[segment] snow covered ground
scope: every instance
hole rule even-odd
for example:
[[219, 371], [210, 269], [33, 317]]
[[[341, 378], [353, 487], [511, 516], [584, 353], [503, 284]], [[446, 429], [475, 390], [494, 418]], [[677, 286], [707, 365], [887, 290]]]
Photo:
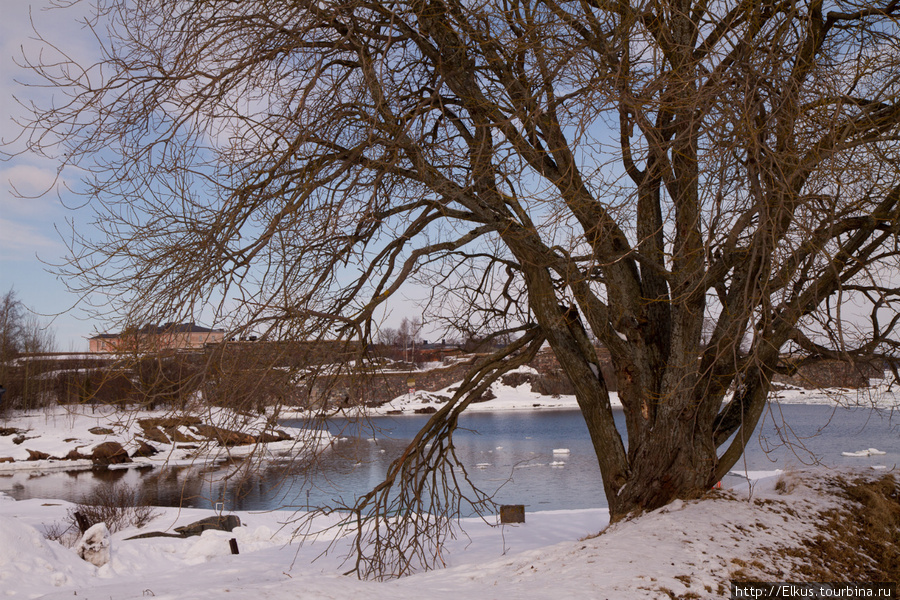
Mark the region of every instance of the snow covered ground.
[[[70, 470], [92, 468], [91, 459], [59, 460], [73, 450], [89, 456], [94, 447], [107, 442], [118, 442], [130, 455], [138, 448], [138, 440], [146, 436], [139, 422], [145, 419], [164, 419], [178, 416], [169, 411], [120, 411], [104, 406], [57, 406], [35, 411], [13, 411], [0, 421], [0, 428], [13, 429], [20, 433], [0, 436], [0, 472], [20, 470]], [[300, 448], [313, 448], [331, 442], [332, 438], [327, 432], [280, 428], [294, 439], [260, 444], [222, 446], [213, 441], [201, 439], [190, 427], [184, 425], [175, 428], [185, 441], [167, 444], [149, 440], [160, 453], [149, 457], [133, 456], [134, 466], [174, 466], [219, 461], [253, 454], [263, 458], [294, 453]], [[253, 434], [271, 430], [265, 417], [252, 417], [224, 409], [213, 408], [189, 413], [205, 424]], [[50, 455], [53, 459], [31, 460], [29, 450]]]
[[[869, 388], [855, 389], [808, 389], [787, 385], [778, 385], [771, 395], [771, 401], [783, 404], [807, 404], [875, 407], [886, 409], [900, 408], [900, 396], [897, 385], [890, 386], [888, 380], [873, 380]], [[568, 408], [573, 409], [578, 407], [575, 397], [567, 395], [554, 396], [542, 395], [532, 391], [528, 382], [515, 387], [497, 382], [491, 386], [491, 391], [495, 397], [487, 401], [471, 404], [466, 411], [532, 410]], [[437, 408], [451, 396], [455, 388], [451, 385], [447, 388], [433, 392], [418, 391], [413, 394], [405, 394], [377, 408], [366, 408], [367, 414], [386, 414], [399, 411], [412, 414], [415, 410], [431, 407]], [[538, 374], [532, 367], [522, 367], [512, 372]], [[621, 406], [617, 393], [611, 392], [611, 403], [613, 407]]]
[[[630, 521], [617, 523], [598, 536], [608, 520], [604, 509], [528, 513], [524, 524], [491, 527], [475, 519], [464, 523], [466, 534], [450, 543], [448, 567], [387, 582], [362, 581], [342, 574], [349, 540], [342, 540], [331, 554], [319, 556], [332, 537], [326, 534], [301, 545], [291, 539], [290, 512], [239, 513], [243, 525], [232, 532], [205, 531], [201, 537], [125, 540], [140, 531], [167, 530], [210, 515], [210, 511], [165, 509], [143, 530], [129, 529], [113, 534], [111, 563], [98, 568], [78, 558], [73, 551], [42, 535], [66, 518], [67, 502], [36, 500], [15, 501], [0, 495], [0, 597], [117, 600], [153, 597], [159, 599], [344, 599], [350, 597], [397, 600], [427, 598], [468, 599], [602, 598], [633, 599], [683, 597], [726, 598], [730, 578], [737, 576], [790, 580], [803, 559], [776, 550], [795, 547], [817, 533], [819, 512], [837, 505], [833, 496], [808, 483], [820, 481], [819, 472], [789, 473], [793, 486], [776, 486], [779, 474], [757, 474], [752, 490], [717, 490], [704, 500], [677, 503]], [[241, 554], [230, 554], [229, 538], [236, 538]]]
[[[231, 533], [208, 531], [196, 538], [124, 539], [144, 531], [166, 531], [213, 514], [210, 510], [164, 508], [144, 530], [128, 529], [112, 534], [112, 562], [98, 568], [77, 557], [74, 550], [44, 536], [65, 527], [71, 504], [56, 500], [15, 500], [0, 493], [0, 597], [119, 600], [154, 597], [169, 599], [334, 599], [352, 597], [399, 600], [425, 598], [470, 599], [601, 598], [632, 599], [686, 597], [695, 598], [726, 598], [729, 580], [736, 577], [789, 581], [803, 562], [802, 552], [776, 552], [780, 548], [792, 548], [821, 532], [820, 512], [837, 506], [836, 496], [821, 483], [833, 472], [810, 470], [796, 473], [752, 472], [739, 488], [713, 491], [707, 499], [678, 503], [606, 529], [609, 514], [603, 509], [527, 513], [525, 524], [492, 526], [479, 520], [464, 520], [464, 532], [449, 544], [446, 568], [387, 582], [362, 581], [341, 574], [352, 566], [344, 561], [350, 550], [350, 539], [338, 539], [328, 554], [322, 554], [334, 539], [332, 532], [295, 539], [289, 512], [237, 513], [244, 525]], [[0, 426], [27, 429], [25, 443], [13, 444], [11, 436], [0, 436], [0, 457], [16, 455], [16, 462], [0, 464], [1, 469], [48, 468], [52, 463], [19, 461], [26, 446], [56, 455], [76, 443], [88, 446], [110, 439], [130, 440], [137, 432], [133, 419], [121, 419], [113, 413], [43, 413], [7, 418]], [[574, 398], [539, 396], [526, 387], [494, 386], [495, 399], [471, 406], [474, 411], [574, 407]], [[777, 392], [779, 402], [833, 403], [838, 394], [786, 388]], [[433, 406], [442, 392], [402, 396], [379, 412]], [[862, 404], [897, 407], [896, 392], [877, 386], [859, 398]], [[180, 455], [176, 445], [166, 460], [198, 460], [197, 453]], [[88, 433], [95, 426], [111, 427], [116, 432], [107, 436]], [[317, 517], [315, 527], [325, 530], [336, 517]], [[228, 540], [236, 538], [241, 554], [232, 556]], [[72, 468], [72, 461], [61, 461], [59, 468]], [[775, 485], [788, 477], [793, 485]], [[234, 415], [220, 415], [233, 424]]]

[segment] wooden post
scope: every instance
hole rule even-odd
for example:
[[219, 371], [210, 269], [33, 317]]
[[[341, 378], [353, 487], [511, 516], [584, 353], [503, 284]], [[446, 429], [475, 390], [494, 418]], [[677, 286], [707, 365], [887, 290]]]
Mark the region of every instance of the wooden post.
[[78, 512], [74, 512], [73, 515], [77, 523], [79, 529], [82, 534], [91, 527], [91, 523], [82, 513]]
[[525, 514], [524, 505], [500, 505], [500, 520], [501, 524], [520, 523], [525, 523]]
[[231, 538], [229, 541], [231, 552], [234, 555], [240, 554], [239, 553], [237, 541], [235, 538]]

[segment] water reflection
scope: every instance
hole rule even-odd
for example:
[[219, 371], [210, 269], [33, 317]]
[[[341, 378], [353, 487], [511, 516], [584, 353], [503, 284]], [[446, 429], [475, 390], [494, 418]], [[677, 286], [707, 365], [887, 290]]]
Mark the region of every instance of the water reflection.
[[[0, 473], [0, 490], [18, 499], [37, 497], [79, 501], [93, 486], [119, 482], [139, 487], [148, 501], [156, 505], [212, 508], [221, 501], [228, 510], [298, 509], [346, 505], [381, 482], [390, 462], [399, 456], [428, 416], [403, 416], [370, 419], [371, 430], [348, 421], [336, 421], [331, 425], [339, 440], [309, 463], [296, 459], [262, 465], [249, 461], [157, 469], [123, 469], [67, 472], [23, 473]], [[598, 465], [583, 421], [577, 411], [466, 414], [454, 439], [457, 453], [477, 485], [503, 503], [525, 504], [532, 510], [605, 507]], [[865, 409], [835, 411], [825, 406], [785, 406], [780, 409], [797, 442], [802, 442], [809, 452], [781, 443], [783, 421], [769, 418], [749, 446], [741, 468], [767, 470], [810, 462], [814, 458], [830, 465], [882, 465], [889, 468], [900, 463], [900, 446], [896, 422]], [[846, 458], [840, 452], [876, 447], [888, 453], [873, 459]], [[553, 453], [564, 447], [569, 453]], [[827, 422], [825, 432], [816, 435]]]

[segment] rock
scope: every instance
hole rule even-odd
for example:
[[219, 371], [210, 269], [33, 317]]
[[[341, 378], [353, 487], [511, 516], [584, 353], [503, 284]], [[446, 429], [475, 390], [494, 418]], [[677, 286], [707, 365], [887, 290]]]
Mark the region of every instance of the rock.
[[181, 539], [185, 537], [185, 536], [176, 533], [156, 532], [148, 532], [125, 538], [125, 540], [143, 539], [160, 537], [173, 538], [177, 538]]
[[26, 449], [29, 455], [28, 461], [47, 460], [54, 458], [47, 453], [39, 451], [29, 450], [31, 449]]
[[174, 442], [181, 443], [194, 443], [199, 441], [198, 439], [188, 435], [184, 433], [176, 427], [170, 427], [166, 429], [166, 432]]
[[148, 428], [157, 427], [168, 428], [184, 426], [191, 426], [200, 424], [203, 422], [199, 417], [185, 416], [173, 417], [147, 418], [138, 420], [138, 424], [144, 429]]
[[163, 444], [170, 444], [172, 443], [165, 433], [157, 427], [143, 427], [143, 435], [147, 440]]
[[7, 436], [12, 436], [22, 434], [25, 432], [16, 428], [12, 428], [0, 427], [0, 437]]
[[88, 459], [92, 457], [80, 453], [79, 447], [69, 451], [64, 458], [66, 460], [77, 460]]
[[426, 406], [428, 407], [419, 408], [414, 410], [415, 415], [416, 414], [433, 414], [437, 412], [436, 408], [432, 406]]
[[156, 454], [160, 451], [149, 444], [145, 441], [141, 440], [135, 440], [138, 444], [138, 448], [131, 454], [132, 458], [137, 457], [149, 457]]
[[91, 433], [95, 435], [110, 435], [114, 434], [114, 430], [107, 428], [97, 426], [99, 427], [93, 427], [88, 430]]
[[257, 437], [257, 441], [261, 443], [268, 443], [289, 440], [294, 439], [285, 432], [280, 430], [275, 430], [271, 432], [264, 432], [260, 433]]
[[110, 562], [111, 546], [110, 534], [106, 524], [101, 522], [92, 526], [86, 531], [76, 546], [76, 552], [80, 558], [95, 565], [95, 566], [100, 567]]
[[163, 444], [170, 444], [174, 442], [193, 442], [198, 441], [182, 434], [177, 428], [184, 426], [192, 426], [202, 424], [200, 417], [182, 416], [180, 417], [167, 417], [139, 419], [138, 422], [144, 433], [144, 437], [150, 441]]
[[15, 462], [14, 458], [12, 457], [0, 457], [0, 463], [10, 463]]
[[235, 528], [241, 525], [240, 518], [235, 515], [229, 515], [225, 516], [215, 516], [203, 519], [185, 526], [175, 528], [175, 531], [183, 537], [187, 537], [199, 535], [204, 531], [210, 529], [230, 532]]
[[216, 441], [221, 446], [247, 445], [256, 443], [256, 438], [252, 435], [219, 427], [202, 424], [194, 426], [194, 430], [200, 435], [212, 441]]
[[103, 466], [107, 465], [132, 462], [124, 448], [117, 442], [111, 441], [99, 444], [94, 448], [90, 457], [95, 465]]
[[25, 441], [26, 437], [22, 434], [17, 434], [13, 439], [13, 443], [17, 445], [21, 444]]

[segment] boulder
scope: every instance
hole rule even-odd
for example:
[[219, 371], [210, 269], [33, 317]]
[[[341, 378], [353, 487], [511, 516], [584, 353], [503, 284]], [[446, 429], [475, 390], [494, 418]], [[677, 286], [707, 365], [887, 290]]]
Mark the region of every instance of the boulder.
[[90, 457], [95, 465], [104, 466], [114, 464], [133, 462], [123, 447], [118, 442], [110, 441], [99, 444], [94, 448]]
[[290, 440], [293, 439], [289, 434], [281, 430], [272, 430], [274, 431], [260, 433], [257, 437], [257, 441], [261, 443], [267, 443]]
[[143, 435], [147, 440], [163, 444], [171, 444], [171, 442], [164, 432], [157, 427], [143, 427]]
[[240, 518], [235, 515], [225, 515], [221, 516], [214, 516], [200, 520], [185, 526], [175, 528], [176, 532], [183, 537], [187, 537], [199, 535], [206, 530], [217, 530], [230, 532], [235, 528], [241, 525]]
[[111, 547], [110, 534], [106, 524], [101, 522], [92, 526], [87, 530], [79, 541], [76, 546], [76, 552], [78, 556], [86, 561], [91, 563], [98, 567], [105, 565], [110, 561]]
[[14, 458], [12, 457], [0, 457], [0, 463], [11, 463], [15, 462]]
[[113, 430], [108, 428], [102, 427], [96, 426], [98, 427], [93, 427], [88, 430], [91, 433], [95, 435], [110, 435], [115, 434]]
[[88, 459], [92, 457], [85, 455], [80, 452], [79, 448], [76, 448], [69, 451], [64, 458], [66, 460], [77, 460]]
[[53, 458], [52, 456], [47, 453], [39, 451], [35, 451], [30, 449], [26, 449], [29, 455], [28, 461], [47, 460]]
[[194, 426], [194, 431], [209, 440], [215, 441], [221, 446], [227, 446], [246, 445], [256, 443], [256, 438], [249, 434], [209, 425], [202, 424]]
[[169, 417], [149, 418], [139, 419], [138, 424], [144, 429], [156, 427], [168, 428], [184, 426], [191, 426], [200, 424], [202, 421], [199, 417], [189, 416], [183, 416], [179, 417]]
[[132, 452], [132, 458], [137, 457], [149, 457], [156, 454], [160, 451], [154, 447], [143, 440], [135, 440], [138, 445], [137, 449]]
[[198, 439], [184, 433], [180, 429], [176, 427], [170, 427], [165, 430], [167, 435], [175, 442], [180, 443], [194, 443], [199, 441]]

